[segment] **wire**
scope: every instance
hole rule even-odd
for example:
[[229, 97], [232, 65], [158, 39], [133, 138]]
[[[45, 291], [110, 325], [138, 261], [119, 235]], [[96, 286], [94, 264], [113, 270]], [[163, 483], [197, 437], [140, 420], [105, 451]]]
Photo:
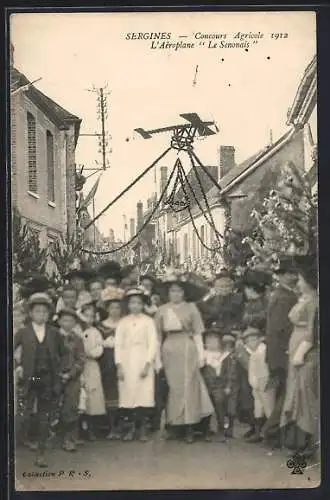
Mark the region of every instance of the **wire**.
[[171, 150], [171, 147], [169, 147], [148, 167], [133, 181], [114, 199], [97, 215], [88, 223], [84, 229], [84, 231], [85, 231], [97, 221], [103, 214], [127, 192], [142, 178], [153, 168], [154, 168], [157, 163]]
[[105, 255], [117, 252], [129, 246], [142, 232], [148, 224], [149, 224], [161, 203], [166, 194], [166, 193], [177, 167], [175, 166], [172, 171], [164, 188], [153, 210], [149, 216], [139, 230], [130, 240], [119, 247], [115, 249], [104, 251], [94, 251], [82, 248], [81, 249], [84, 253], [98, 255]]

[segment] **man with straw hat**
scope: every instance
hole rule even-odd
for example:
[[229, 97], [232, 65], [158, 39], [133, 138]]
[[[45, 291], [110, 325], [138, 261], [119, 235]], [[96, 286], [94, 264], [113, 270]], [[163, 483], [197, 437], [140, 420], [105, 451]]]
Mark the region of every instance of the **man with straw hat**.
[[52, 408], [53, 400], [58, 397], [60, 385], [58, 370], [63, 348], [61, 339], [58, 331], [48, 324], [52, 304], [48, 294], [40, 292], [31, 295], [27, 303], [28, 313], [30, 320], [29, 324], [17, 332], [14, 339], [14, 349], [21, 345], [21, 365], [20, 382], [23, 398], [23, 419], [21, 432], [23, 440], [26, 440], [31, 415], [36, 401], [37, 401], [37, 415], [38, 425], [37, 430], [38, 454], [34, 465], [40, 467], [47, 467], [45, 456], [45, 444], [49, 434], [48, 415]]

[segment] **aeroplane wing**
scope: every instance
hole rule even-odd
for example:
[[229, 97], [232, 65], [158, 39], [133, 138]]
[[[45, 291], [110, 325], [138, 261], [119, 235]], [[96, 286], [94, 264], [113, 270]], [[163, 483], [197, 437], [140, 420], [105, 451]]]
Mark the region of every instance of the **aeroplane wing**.
[[206, 136], [213, 135], [216, 133], [208, 127], [208, 125], [212, 125], [215, 123], [211, 121], [209, 121], [203, 122], [197, 113], [183, 113], [185, 114], [180, 114], [181, 117], [188, 121], [194, 126], [196, 127], [199, 135], [202, 136]]
[[137, 132], [145, 139], [148, 139], [152, 137], [150, 133], [141, 128], [137, 128], [133, 130]]

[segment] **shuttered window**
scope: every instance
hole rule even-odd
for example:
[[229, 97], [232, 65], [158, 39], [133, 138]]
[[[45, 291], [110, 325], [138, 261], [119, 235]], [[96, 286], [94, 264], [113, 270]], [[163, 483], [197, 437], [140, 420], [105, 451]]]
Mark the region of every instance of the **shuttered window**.
[[54, 138], [52, 132], [46, 131], [46, 144], [47, 166], [47, 173], [48, 195], [48, 201], [55, 203], [55, 183], [54, 160]]
[[28, 190], [31, 192], [36, 193], [38, 192], [37, 171], [37, 156], [36, 133], [36, 122], [35, 118], [32, 114], [28, 112], [27, 115], [27, 145], [28, 167]]

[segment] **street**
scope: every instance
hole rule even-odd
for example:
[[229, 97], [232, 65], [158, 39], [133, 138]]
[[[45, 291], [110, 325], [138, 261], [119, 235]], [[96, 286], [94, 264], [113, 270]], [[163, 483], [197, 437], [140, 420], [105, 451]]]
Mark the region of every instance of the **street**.
[[48, 452], [48, 469], [38, 469], [33, 465], [34, 453], [26, 449], [18, 449], [16, 461], [16, 489], [28, 491], [91, 490], [126, 490], [217, 489], [312, 488], [318, 486], [320, 481], [320, 465], [309, 466], [300, 474], [292, 474], [292, 470], [287, 467], [287, 454], [282, 450], [271, 452], [261, 444], [246, 444], [240, 437], [246, 430], [241, 427], [236, 430], [236, 438], [228, 443], [211, 443], [197, 442], [191, 445], [175, 441], [162, 441], [158, 436], [147, 443], [135, 442], [131, 443], [99, 441], [92, 443], [85, 443], [76, 453], [70, 454], [63, 451], [56, 445], [52, 451]]

